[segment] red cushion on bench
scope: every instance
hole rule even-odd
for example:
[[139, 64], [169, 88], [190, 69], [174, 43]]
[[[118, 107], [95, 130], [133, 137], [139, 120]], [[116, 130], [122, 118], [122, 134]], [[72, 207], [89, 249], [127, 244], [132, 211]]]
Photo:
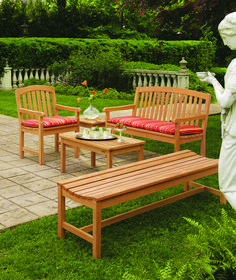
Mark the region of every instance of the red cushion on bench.
[[[175, 124], [171, 122], [154, 120], [152, 119], [144, 118], [133, 116], [125, 116], [123, 117], [115, 117], [108, 120], [109, 123], [115, 123], [113, 124], [121, 123], [127, 126], [138, 128], [146, 129], [147, 130], [159, 132], [173, 135], [174, 133], [175, 135]], [[203, 132], [203, 130], [201, 127], [190, 125], [184, 124], [180, 124], [180, 135], [194, 134]]]
[[[65, 125], [69, 124], [73, 124], [77, 123], [77, 120], [75, 118], [71, 117], [53, 116], [54, 117], [49, 117], [43, 118], [43, 125], [45, 128], [55, 126]], [[38, 127], [39, 125], [38, 119], [29, 119], [31, 120], [26, 120], [22, 121], [22, 125], [30, 127]]]

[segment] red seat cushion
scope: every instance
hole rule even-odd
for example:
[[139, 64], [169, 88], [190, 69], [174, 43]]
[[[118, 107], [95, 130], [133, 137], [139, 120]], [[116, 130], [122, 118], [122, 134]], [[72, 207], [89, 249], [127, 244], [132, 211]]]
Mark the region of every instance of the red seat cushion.
[[[147, 130], [159, 132], [174, 135], [175, 133], [175, 124], [171, 122], [154, 120], [152, 119], [144, 118], [133, 116], [126, 116], [122, 117], [115, 117], [108, 120], [109, 123], [118, 124], [116, 123], [121, 123], [127, 126], [138, 128], [146, 129]], [[203, 130], [201, 127], [190, 125], [184, 124], [180, 124], [180, 135], [194, 134], [203, 132]]]
[[[54, 117], [49, 117], [43, 118], [43, 125], [45, 128], [49, 127], [65, 125], [69, 124], [73, 124], [77, 123], [77, 120], [75, 118], [71, 117], [53, 116]], [[22, 121], [22, 125], [30, 127], [35, 127], [35, 128], [39, 126], [39, 124], [38, 119], [29, 119], [31, 120], [26, 120]]]

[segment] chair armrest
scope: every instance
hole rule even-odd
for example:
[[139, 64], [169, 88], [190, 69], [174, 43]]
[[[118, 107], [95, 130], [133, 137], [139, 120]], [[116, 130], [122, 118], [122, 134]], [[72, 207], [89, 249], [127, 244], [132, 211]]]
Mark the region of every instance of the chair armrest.
[[79, 112], [83, 111], [79, 108], [67, 106], [56, 104], [55, 107], [57, 109], [66, 110], [75, 112]]
[[18, 112], [20, 113], [31, 114], [35, 114], [33, 115], [44, 117], [45, 115], [45, 113], [44, 112], [36, 111], [31, 110], [22, 108], [18, 108]]
[[128, 105], [113, 107], [107, 107], [103, 109], [103, 112], [107, 112], [119, 110], [133, 109], [137, 106], [133, 104], [129, 105]]
[[174, 120], [171, 121], [174, 123], [179, 123], [189, 121], [195, 120], [206, 119], [207, 115], [203, 114], [198, 115], [189, 117], [178, 118]]

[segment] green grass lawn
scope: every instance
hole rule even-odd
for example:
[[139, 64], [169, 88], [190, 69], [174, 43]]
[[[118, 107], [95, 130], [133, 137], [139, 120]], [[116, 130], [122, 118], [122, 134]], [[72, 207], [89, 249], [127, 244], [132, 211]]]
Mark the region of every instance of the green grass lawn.
[[[212, 217], [220, 222], [221, 210], [225, 209], [230, 217], [236, 218], [236, 214], [229, 204], [223, 205], [219, 203], [219, 197], [208, 193], [201, 193], [192, 197], [173, 203], [109, 226], [102, 229], [102, 257], [99, 261], [92, 257], [92, 245], [67, 231], [65, 239], [59, 239], [57, 235], [57, 216], [45, 217], [11, 229], [0, 231], [0, 279], [6, 280], [47, 279], [71, 279], [88, 280], [119, 279], [134, 280], [183, 279], [172, 277], [176, 272], [187, 263], [195, 262], [202, 255], [188, 240], [189, 234], [197, 234], [197, 230], [183, 218], [186, 217], [207, 226], [211, 226], [217, 230], [217, 226], [212, 223]], [[103, 219], [140, 206], [177, 194], [183, 190], [182, 185], [177, 187], [105, 209], [102, 214]], [[206, 153], [208, 157], [218, 158], [221, 144], [220, 127], [220, 115], [209, 117], [207, 133], [207, 142]], [[92, 211], [83, 206], [76, 209], [67, 210], [67, 220], [76, 226], [83, 226], [92, 222]], [[5, 93], [0, 92], [0, 114], [16, 117], [16, 111], [13, 92]], [[173, 145], [147, 139], [146, 149], [163, 154], [173, 152]], [[202, 183], [214, 188], [218, 188], [218, 181], [217, 174], [198, 180]], [[78, 106], [74, 96], [58, 96], [58, 103], [73, 106]], [[122, 105], [124, 101], [99, 100], [101, 107]], [[199, 154], [200, 148], [200, 143], [192, 143], [181, 146], [181, 149], [191, 149]], [[184, 279], [215, 279], [213, 278], [197, 277], [200, 267], [196, 269], [194, 277]]]

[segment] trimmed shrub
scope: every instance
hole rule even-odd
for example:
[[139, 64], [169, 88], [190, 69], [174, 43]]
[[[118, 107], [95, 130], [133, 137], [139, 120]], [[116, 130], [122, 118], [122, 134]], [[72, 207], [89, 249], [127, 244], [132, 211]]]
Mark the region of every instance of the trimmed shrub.
[[[182, 58], [184, 56], [188, 63], [187, 67], [194, 72], [199, 71], [204, 71], [211, 68], [215, 52], [210, 41], [168, 41], [146, 40], [96, 39], [58, 38], [0, 38], [0, 50], [1, 54], [0, 63], [0, 67], [2, 72], [7, 58], [11, 67], [23, 67], [27, 68], [38, 67], [47, 67], [57, 61], [58, 62], [67, 60], [74, 51], [81, 50], [84, 54], [89, 55], [99, 52], [111, 50], [117, 50], [121, 53], [121, 57], [127, 61], [142, 61], [159, 65], [168, 63], [179, 66], [179, 62]], [[206, 48], [208, 51], [206, 60]]]

